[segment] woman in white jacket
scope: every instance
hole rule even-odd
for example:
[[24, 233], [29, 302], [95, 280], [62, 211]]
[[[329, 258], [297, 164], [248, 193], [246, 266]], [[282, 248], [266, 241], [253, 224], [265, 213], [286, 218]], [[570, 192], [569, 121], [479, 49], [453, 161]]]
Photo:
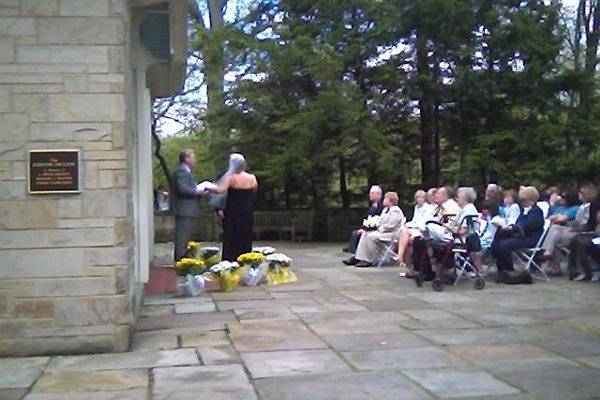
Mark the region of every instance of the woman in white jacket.
[[375, 259], [380, 240], [391, 240], [397, 236], [400, 229], [405, 221], [405, 217], [401, 209], [397, 206], [399, 199], [397, 192], [386, 192], [383, 202], [384, 209], [379, 220], [379, 226], [377, 230], [368, 232], [362, 235], [357, 248], [356, 259], [358, 260], [357, 267], [371, 267]]

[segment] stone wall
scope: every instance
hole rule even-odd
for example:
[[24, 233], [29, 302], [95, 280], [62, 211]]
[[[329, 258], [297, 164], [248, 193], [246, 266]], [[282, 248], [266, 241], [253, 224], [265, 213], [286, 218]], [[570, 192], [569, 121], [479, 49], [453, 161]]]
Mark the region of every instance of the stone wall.
[[[137, 296], [131, 257], [133, 244], [130, 159], [132, 130], [129, 95], [131, 86], [129, 51], [130, 38], [128, 0], [0, 0], [0, 355], [17, 355], [117, 351], [126, 349]], [[49, 149], [54, 148], [79, 148], [82, 156], [82, 193], [74, 195], [28, 195], [26, 182], [28, 149]]]

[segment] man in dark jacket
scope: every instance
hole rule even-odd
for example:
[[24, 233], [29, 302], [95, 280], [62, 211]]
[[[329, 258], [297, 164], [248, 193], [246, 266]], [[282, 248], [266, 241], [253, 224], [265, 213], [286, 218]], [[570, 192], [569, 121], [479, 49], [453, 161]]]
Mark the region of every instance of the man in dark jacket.
[[182, 259], [186, 251], [186, 247], [192, 231], [194, 219], [199, 216], [200, 210], [198, 201], [202, 194], [197, 187], [197, 183], [192, 176], [192, 170], [196, 163], [196, 156], [193, 150], [189, 149], [181, 150], [179, 159], [181, 163], [173, 173], [171, 178], [170, 205], [171, 211], [175, 216], [174, 261]]
[[[369, 208], [366, 212], [361, 221], [361, 227], [360, 227], [352, 232], [350, 240], [350, 246], [344, 249], [344, 251], [354, 254], [358, 245], [358, 243], [363, 232], [362, 225], [362, 221], [370, 216], [381, 215], [383, 208], [382, 198], [383, 194], [380, 186], [375, 185], [371, 187], [369, 194], [369, 200], [370, 204]], [[353, 261], [354, 256], [349, 259], [343, 262], [348, 265], [352, 265], [349, 261]]]

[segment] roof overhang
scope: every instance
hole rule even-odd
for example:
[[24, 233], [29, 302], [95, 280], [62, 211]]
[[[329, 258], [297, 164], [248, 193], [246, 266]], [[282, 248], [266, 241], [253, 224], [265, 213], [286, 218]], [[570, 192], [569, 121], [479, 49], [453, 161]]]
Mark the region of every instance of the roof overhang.
[[176, 94], [181, 91], [185, 78], [188, 47], [187, 28], [187, 0], [133, 0], [131, 4], [133, 16], [133, 25], [139, 35], [140, 46], [144, 48], [146, 72], [146, 85], [152, 97], [168, 97]]

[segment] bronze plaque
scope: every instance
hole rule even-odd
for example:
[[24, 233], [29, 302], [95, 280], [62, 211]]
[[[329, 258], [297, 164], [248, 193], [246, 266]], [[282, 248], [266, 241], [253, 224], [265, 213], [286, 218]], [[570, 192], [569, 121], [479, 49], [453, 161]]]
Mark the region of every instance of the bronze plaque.
[[34, 194], [69, 193], [80, 193], [79, 176], [79, 150], [75, 149], [71, 150], [29, 150], [29, 193]]

